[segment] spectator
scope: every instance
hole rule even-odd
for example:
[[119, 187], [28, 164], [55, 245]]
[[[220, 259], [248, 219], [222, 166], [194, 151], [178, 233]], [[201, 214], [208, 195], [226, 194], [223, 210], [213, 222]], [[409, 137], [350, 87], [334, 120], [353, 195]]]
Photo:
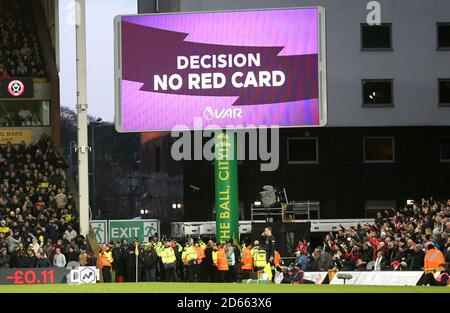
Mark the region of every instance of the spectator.
[[423, 270], [424, 266], [425, 253], [421, 244], [417, 244], [414, 248], [410, 255], [408, 259], [409, 269], [411, 271], [419, 271]]
[[11, 259], [10, 255], [7, 254], [7, 249], [3, 247], [3, 248], [0, 249], [0, 269], [6, 269], [10, 268], [11, 263]]
[[49, 260], [45, 254], [44, 253], [40, 253], [39, 255], [38, 253], [38, 258], [36, 264], [36, 268], [47, 268], [51, 267], [51, 264]]
[[68, 225], [67, 229], [64, 233], [65, 237], [66, 240], [70, 241], [76, 238], [77, 236], [77, 232], [73, 229], [72, 225]]
[[380, 249], [377, 253], [377, 257], [374, 264], [373, 270], [376, 271], [382, 271], [386, 269], [386, 264], [387, 264], [386, 260], [384, 256], [384, 252], [381, 250]]
[[308, 263], [307, 251], [305, 250], [301, 249], [296, 253], [298, 254], [297, 263], [298, 264], [300, 265], [301, 270], [305, 271], [307, 269]]
[[156, 281], [156, 271], [157, 259], [157, 255], [154, 249], [153, 244], [150, 244], [146, 246], [144, 254], [143, 263], [143, 267], [145, 275], [145, 281], [149, 282], [153, 282]]
[[60, 248], [56, 248], [55, 250], [55, 254], [53, 258], [53, 266], [56, 267], [65, 267], [67, 263], [64, 254], [61, 253], [61, 249]]
[[68, 248], [68, 252], [66, 254], [66, 259], [67, 263], [72, 262], [78, 262], [79, 260], [79, 253], [75, 251], [73, 247], [69, 246]]
[[67, 203], [68, 202], [68, 198], [67, 197], [64, 193], [64, 189], [60, 188], [62, 189], [58, 189], [58, 193], [57, 194], [54, 198], [54, 199], [56, 203], [56, 207], [59, 209], [63, 208]]
[[8, 247], [8, 251], [9, 253], [13, 253], [19, 244], [20, 244], [21, 238], [18, 231], [16, 231], [13, 236], [9, 236], [6, 241], [7, 241]]
[[317, 246], [319, 256], [318, 265], [318, 270], [321, 271], [328, 271], [328, 269], [334, 265], [333, 257], [330, 253], [323, 251], [322, 247], [320, 245], [318, 248]]

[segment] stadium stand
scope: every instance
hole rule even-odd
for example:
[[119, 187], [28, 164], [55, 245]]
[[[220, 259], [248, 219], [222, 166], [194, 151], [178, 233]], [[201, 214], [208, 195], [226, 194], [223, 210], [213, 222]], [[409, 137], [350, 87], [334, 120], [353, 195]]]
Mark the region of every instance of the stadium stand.
[[0, 0], [0, 78], [19, 77], [46, 77], [44, 63], [41, 55], [31, 6], [26, 3], [26, 0], [18, 0], [12, 1], [4, 0]]
[[450, 200], [443, 202], [436, 201], [432, 198], [427, 199], [423, 198], [419, 202], [391, 211], [378, 212], [374, 225], [367, 224], [349, 229], [342, 228], [338, 233], [328, 233], [324, 239], [323, 246], [318, 246], [312, 252], [307, 242], [299, 242], [296, 253], [298, 263], [303, 263], [307, 271], [325, 271], [332, 269], [349, 271], [382, 270], [402, 271], [407, 270], [413, 271], [430, 270], [435, 270], [439, 264], [427, 263], [428, 259], [435, 259], [442, 263], [450, 261]]
[[[54, 149], [48, 136], [43, 135], [37, 144], [6, 145], [0, 146], [0, 268], [24, 268], [58, 266], [64, 266], [71, 261], [81, 261], [85, 265], [95, 263], [86, 252], [90, 250], [85, 237], [79, 235], [77, 212], [74, 199], [67, 185], [65, 173], [66, 166], [62, 158]], [[57, 248], [61, 251], [61, 255], [55, 256]]]

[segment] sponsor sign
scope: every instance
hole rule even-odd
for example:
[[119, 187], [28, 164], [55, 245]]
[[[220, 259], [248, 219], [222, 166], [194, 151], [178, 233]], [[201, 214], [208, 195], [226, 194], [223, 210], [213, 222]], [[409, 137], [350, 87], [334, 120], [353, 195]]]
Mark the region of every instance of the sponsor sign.
[[328, 274], [328, 272], [304, 272], [304, 279], [312, 281], [316, 284], [322, 284]]
[[65, 268], [28, 268], [22, 269], [23, 268], [18, 268], [14, 269], [0, 269], [0, 284], [5, 285], [16, 285], [39, 284], [44, 284], [65, 283], [67, 274], [69, 273], [69, 269]]
[[31, 143], [32, 141], [32, 130], [28, 129], [0, 129], [0, 144], [5, 144], [9, 142], [12, 144], [19, 144], [23, 141], [26, 143]]
[[344, 284], [344, 280], [338, 278], [338, 274], [348, 274], [352, 275], [352, 279], [345, 280], [345, 284], [352, 285], [368, 285], [391, 286], [416, 286], [423, 274], [423, 272], [407, 271], [371, 271], [369, 272], [339, 272], [335, 275], [330, 284], [340, 285]]

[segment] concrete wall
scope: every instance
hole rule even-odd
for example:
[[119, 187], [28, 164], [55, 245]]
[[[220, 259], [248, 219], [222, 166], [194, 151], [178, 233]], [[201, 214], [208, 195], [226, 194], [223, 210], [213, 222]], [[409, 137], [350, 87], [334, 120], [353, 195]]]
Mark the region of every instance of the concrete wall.
[[[379, 0], [381, 7], [381, 22], [393, 24], [393, 51], [361, 51], [360, 24], [366, 22], [367, 11], [366, 6], [369, 1], [341, 0], [191, 0], [174, 1], [158, 1], [165, 4], [164, 8], [160, 6], [160, 12], [177, 11], [203, 11], [284, 7], [296, 7], [321, 5], [326, 9], [327, 21], [328, 109], [328, 126], [377, 126], [450, 125], [450, 107], [438, 107], [438, 78], [450, 78], [450, 51], [437, 51], [436, 46], [436, 22], [450, 22], [450, 0]], [[394, 107], [380, 108], [362, 108], [362, 97], [361, 79], [375, 79], [378, 78], [394, 79]], [[142, 7], [141, 13], [150, 13]], [[140, 0], [140, 3], [153, 2]]]

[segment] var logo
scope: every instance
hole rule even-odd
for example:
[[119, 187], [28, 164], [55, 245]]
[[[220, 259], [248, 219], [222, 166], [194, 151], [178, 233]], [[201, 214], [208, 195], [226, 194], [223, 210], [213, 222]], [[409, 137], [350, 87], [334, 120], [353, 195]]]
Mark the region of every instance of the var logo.
[[205, 119], [210, 120], [216, 119], [235, 118], [242, 118], [242, 109], [240, 108], [224, 108], [220, 110], [218, 109], [214, 109], [210, 107], [206, 107], [204, 111], [204, 115]]

